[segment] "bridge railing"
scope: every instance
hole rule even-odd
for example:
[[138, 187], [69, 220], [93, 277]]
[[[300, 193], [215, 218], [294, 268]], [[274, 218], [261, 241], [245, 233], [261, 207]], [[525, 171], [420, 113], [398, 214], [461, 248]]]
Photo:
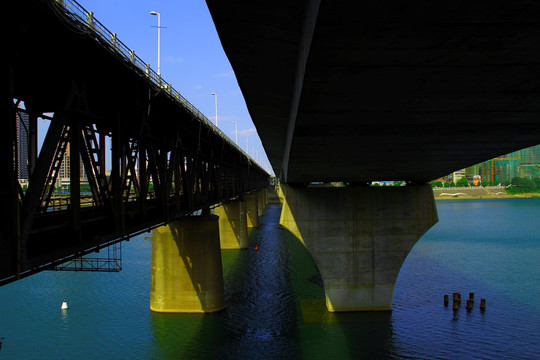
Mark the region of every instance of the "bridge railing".
[[136, 66], [155, 86], [163, 91], [173, 100], [181, 104], [197, 118], [208, 125], [210, 129], [225, 139], [231, 145], [250, 159], [253, 163], [258, 164], [252, 157], [233, 141], [211, 121], [197, 108], [176, 90], [158, 74], [132, 50], [119, 40], [116, 34], [107, 29], [104, 25], [95, 18], [93, 12], [89, 11], [73, 0], [54, 0], [64, 15], [91, 31], [98, 41], [128, 62]]

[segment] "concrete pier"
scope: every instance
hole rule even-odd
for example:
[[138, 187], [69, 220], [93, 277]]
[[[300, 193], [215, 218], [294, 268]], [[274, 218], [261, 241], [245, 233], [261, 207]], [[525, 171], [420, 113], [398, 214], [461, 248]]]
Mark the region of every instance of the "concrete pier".
[[247, 225], [249, 227], [256, 227], [259, 225], [259, 221], [258, 216], [259, 218], [258, 201], [258, 196], [256, 193], [252, 193], [244, 196], [246, 203]]
[[263, 189], [265, 209], [267, 207], [269, 202], [268, 195], [268, 188], [264, 188], [266, 189]]
[[150, 299], [150, 309], [157, 312], [180, 313], [205, 313], [219, 311], [225, 307], [224, 290], [218, 223], [218, 217], [213, 215], [187, 217], [170, 224], [157, 228], [153, 230], [151, 282]]
[[247, 225], [246, 202], [242, 199], [238, 199], [215, 208], [213, 213], [219, 217], [219, 233], [221, 249], [244, 249], [248, 247], [247, 229]]
[[427, 184], [399, 187], [302, 188], [282, 184], [284, 202], [280, 220], [280, 224], [296, 236], [310, 252], [319, 268], [324, 284], [328, 311], [358, 311], [391, 310], [394, 285], [403, 262], [411, 249], [420, 237], [439, 220], [431, 187]]
[[257, 195], [257, 200], [258, 216], [263, 216], [265, 208], [266, 208], [266, 201], [265, 190], [263, 189], [264, 190], [260, 190], [256, 193]]
[[276, 188], [276, 190], [277, 196], [279, 200], [280, 203], [283, 204], [285, 200], [285, 196], [283, 191], [283, 187], [281, 185]]

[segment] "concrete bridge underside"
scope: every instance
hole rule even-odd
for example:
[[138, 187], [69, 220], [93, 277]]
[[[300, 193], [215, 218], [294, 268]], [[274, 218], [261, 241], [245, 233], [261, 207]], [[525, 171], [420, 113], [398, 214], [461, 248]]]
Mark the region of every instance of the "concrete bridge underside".
[[361, 182], [375, 180], [427, 181], [496, 156], [540, 143], [540, 71], [540, 46], [539, 3], [527, 1], [493, 1], [488, 4], [472, 4], [468, 1], [440, 2], [423, 1], [409, 2], [392, 1], [363, 3], [352, 6], [349, 2], [317, 1], [254, 4], [247, 1], [224, 2], [207, 0], [222, 44], [235, 72], [251, 115], [276, 174], [286, 183], [304, 183], [312, 181], [334, 181]]
[[[467, 1], [440, 2], [424, 1], [407, 2], [397, 1], [351, 3], [335, 1], [313, 1], [276, 3], [226, 2], [206, 0], [225, 51], [231, 63], [272, 166], [282, 183], [283, 208], [280, 223], [305, 245], [318, 265], [324, 282], [327, 306], [330, 311], [391, 310], [393, 288], [402, 263], [416, 242], [438, 220], [432, 190], [425, 182], [494, 157], [540, 143], [540, 22], [540, 3], [521, 0], [472, 4]], [[406, 180], [410, 185], [405, 187], [380, 189], [358, 186], [374, 180]], [[306, 183], [340, 181], [349, 184], [346, 188], [305, 188]]]

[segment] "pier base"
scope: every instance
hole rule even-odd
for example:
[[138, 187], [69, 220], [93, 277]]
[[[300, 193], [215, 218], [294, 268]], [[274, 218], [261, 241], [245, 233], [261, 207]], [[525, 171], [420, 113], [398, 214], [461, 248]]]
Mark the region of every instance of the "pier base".
[[218, 217], [213, 215], [187, 217], [170, 224], [157, 228], [153, 230], [151, 282], [150, 299], [150, 309], [157, 312], [180, 313], [206, 313], [222, 310], [225, 306], [221, 254], [219, 240]]
[[281, 225], [290, 231], [305, 245], [317, 264], [324, 283], [328, 311], [360, 311], [391, 310], [394, 287], [401, 266], [409, 252], [420, 237], [438, 221], [436, 208], [432, 190], [429, 184], [400, 187], [377, 188], [373, 187], [323, 188], [306, 188], [294, 187], [282, 184], [284, 200], [280, 221]]
[[214, 209], [214, 214], [219, 217], [219, 233], [221, 249], [244, 249], [248, 247], [247, 226], [246, 202], [242, 200], [236, 200], [222, 205]]

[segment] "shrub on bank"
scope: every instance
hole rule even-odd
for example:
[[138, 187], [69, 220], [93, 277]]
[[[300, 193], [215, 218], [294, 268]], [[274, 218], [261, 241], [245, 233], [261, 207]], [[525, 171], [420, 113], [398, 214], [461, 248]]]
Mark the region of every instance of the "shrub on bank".
[[507, 193], [512, 194], [510, 195], [525, 193], [540, 193], [540, 178], [537, 177], [532, 179], [518, 177], [514, 177], [511, 181], [511, 186], [506, 188]]

